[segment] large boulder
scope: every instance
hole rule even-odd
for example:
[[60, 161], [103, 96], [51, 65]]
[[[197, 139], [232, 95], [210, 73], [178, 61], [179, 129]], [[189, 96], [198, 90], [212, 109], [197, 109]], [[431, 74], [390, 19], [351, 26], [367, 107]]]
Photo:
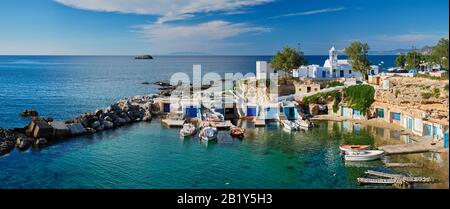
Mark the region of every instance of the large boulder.
[[85, 134], [86, 133], [86, 129], [84, 127], [81, 123], [75, 123], [71, 124], [67, 125], [67, 126], [69, 129], [70, 134], [74, 136], [79, 135]]
[[104, 122], [103, 120], [103, 125], [105, 129], [110, 129], [114, 127], [114, 123], [110, 121], [106, 120]]
[[28, 137], [21, 137], [17, 138], [16, 144], [17, 148], [21, 150], [25, 150], [29, 148], [33, 142], [33, 139]]
[[109, 116], [106, 116], [104, 119], [105, 121], [112, 122], [113, 120], [114, 119]]
[[20, 116], [23, 117], [37, 117], [39, 115], [37, 111], [35, 110], [28, 110], [28, 109], [20, 113]]
[[35, 125], [32, 135], [35, 138], [52, 138], [53, 134], [53, 129], [46, 121], [42, 120], [37, 120], [36, 122], [35, 120]]
[[93, 123], [88, 126], [94, 129], [96, 129], [100, 127], [101, 125], [102, 124], [98, 121], [94, 121]]
[[37, 146], [43, 146], [47, 144], [49, 142], [44, 138], [40, 138], [36, 140], [35, 143]]
[[99, 115], [103, 114], [103, 110], [101, 109], [97, 109], [94, 114], [97, 116], [101, 116]]
[[319, 113], [319, 111], [320, 109], [318, 104], [309, 104], [309, 110], [310, 114], [314, 115], [318, 115]]
[[65, 123], [61, 122], [51, 122], [50, 125], [53, 129], [53, 137], [56, 138], [63, 138], [68, 136], [69, 134], [69, 129]]
[[88, 134], [92, 134], [96, 133], [96, 130], [92, 128], [88, 127], [86, 129], [86, 133]]

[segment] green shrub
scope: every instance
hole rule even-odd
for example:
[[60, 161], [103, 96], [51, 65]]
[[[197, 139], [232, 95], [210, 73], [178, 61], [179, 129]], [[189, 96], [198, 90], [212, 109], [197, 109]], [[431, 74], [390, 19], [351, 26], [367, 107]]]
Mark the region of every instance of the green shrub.
[[339, 90], [336, 90], [332, 91], [319, 93], [306, 97], [303, 98], [301, 102], [301, 105], [305, 108], [307, 108], [310, 103], [319, 103], [320, 99], [326, 99], [331, 96], [332, 97], [334, 98], [333, 108], [333, 112], [336, 113], [339, 109], [339, 104], [341, 100], [341, 93]]
[[444, 88], [444, 90], [448, 92], [449, 90], [449, 84], [446, 84]]
[[353, 85], [355, 86], [351, 86], [344, 89], [344, 100], [347, 104], [348, 106], [352, 108], [360, 111], [365, 115], [366, 115], [368, 111], [370, 106], [373, 104], [374, 100], [375, 90], [372, 86], [368, 85]]
[[438, 88], [434, 88], [433, 91], [433, 93], [432, 93], [435, 98], [439, 98], [440, 96], [440, 90]]
[[330, 82], [328, 85], [328, 87], [333, 87], [341, 86], [345, 85], [341, 82], [337, 81], [332, 81], [334, 82]]
[[429, 92], [422, 92], [421, 95], [423, 99], [428, 99], [432, 97], [432, 94]]
[[397, 98], [400, 93], [400, 90], [397, 89], [395, 92], [395, 97]]

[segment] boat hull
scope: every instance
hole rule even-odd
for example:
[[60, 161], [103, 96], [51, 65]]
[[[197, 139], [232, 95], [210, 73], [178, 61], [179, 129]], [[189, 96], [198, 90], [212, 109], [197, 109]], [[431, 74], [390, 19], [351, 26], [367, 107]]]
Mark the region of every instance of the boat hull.
[[339, 148], [341, 151], [348, 152], [356, 151], [361, 150], [366, 150], [370, 147], [367, 145], [343, 145], [339, 146]]
[[368, 151], [356, 152], [346, 152], [344, 157], [345, 161], [371, 161], [380, 159], [383, 156], [384, 152], [379, 150], [366, 150]]

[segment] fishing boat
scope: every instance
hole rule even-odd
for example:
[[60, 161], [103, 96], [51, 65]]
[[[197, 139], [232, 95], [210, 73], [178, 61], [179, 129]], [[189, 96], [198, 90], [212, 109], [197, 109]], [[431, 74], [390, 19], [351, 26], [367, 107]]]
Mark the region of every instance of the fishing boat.
[[296, 119], [295, 124], [300, 128], [308, 129], [313, 127], [313, 123], [309, 120], [305, 120], [299, 119], [301, 120], [297, 120]]
[[360, 150], [365, 150], [369, 148], [369, 145], [347, 145], [343, 144], [345, 145], [340, 145], [339, 148], [341, 151], [348, 152]]
[[285, 130], [289, 131], [293, 131], [297, 130], [297, 125], [295, 123], [288, 120], [280, 120], [280, 122]]
[[245, 129], [244, 129], [240, 127], [234, 126], [230, 128], [230, 135], [233, 137], [239, 138], [243, 138], [244, 137]]
[[181, 129], [179, 133], [181, 134], [179, 135], [183, 137], [194, 136], [196, 131], [196, 127], [192, 124], [191, 123], [188, 123], [184, 124], [182, 129]]
[[209, 126], [202, 128], [199, 135], [200, 138], [205, 141], [209, 141], [216, 140], [217, 138], [218, 131], [217, 128]]
[[383, 156], [384, 152], [385, 151], [377, 150], [362, 150], [360, 151], [354, 151], [346, 152], [344, 157], [345, 161], [368, 161], [380, 159]]

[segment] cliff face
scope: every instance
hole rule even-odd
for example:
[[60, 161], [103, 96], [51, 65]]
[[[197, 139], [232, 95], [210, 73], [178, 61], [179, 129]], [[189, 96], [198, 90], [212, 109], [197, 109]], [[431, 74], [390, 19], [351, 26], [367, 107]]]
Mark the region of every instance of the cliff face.
[[375, 95], [375, 101], [378, 102], [402, 107], [407, 109], [424, 111], [429, 113], [429, 118], [431, 119], [440, 121], [444, 123], [449, 121], [449, 93], [448, 88], [449, 80], [434, 80], [425, 78], [409, 77], [391, 77], [389, 80], [392, 87], [386, 90], [378, 89]]

